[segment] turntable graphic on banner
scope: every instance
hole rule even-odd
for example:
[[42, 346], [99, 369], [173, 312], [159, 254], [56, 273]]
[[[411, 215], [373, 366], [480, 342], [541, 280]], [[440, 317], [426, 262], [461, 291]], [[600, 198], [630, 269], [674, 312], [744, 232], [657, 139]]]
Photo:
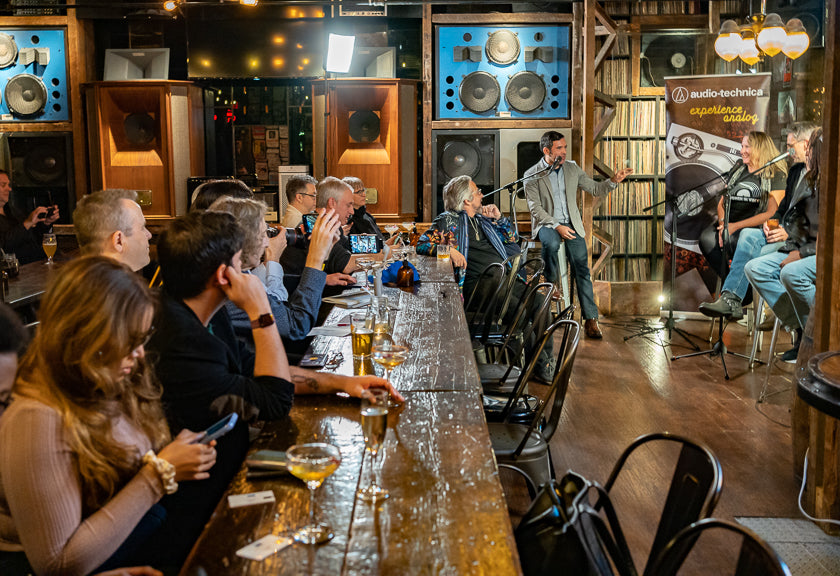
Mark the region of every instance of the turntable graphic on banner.
[[[701, 253], [699, 243], [701, 232], [717, 219], [717, 207], [720, 191], [731, 177], [730, 171], [744, 165], [740, 161], [741, 140], [749, 131], [765, 131], [770, 97], [770, 74], [740, 74], [734, 75], [679, 77], [665, 77], [665, 95], [667, 119], [665, 174], [666, 199], [679, 195], [677, 203], [676, 273], [671, 302], [675, 310], [695, 312], [699, 304], [710, 297], [710, 286], [714, 286], [715, 271], [711, 270]], [[666, 206], [664, 222], [664, 265], [665, 291], [670, 293], [671, 235], [674, 213], [670, 201]], [[760, 190], [751, 190], [745, 182], [736, 193], [745, 200], [747, 194], [758, 201], [762, 194]]]

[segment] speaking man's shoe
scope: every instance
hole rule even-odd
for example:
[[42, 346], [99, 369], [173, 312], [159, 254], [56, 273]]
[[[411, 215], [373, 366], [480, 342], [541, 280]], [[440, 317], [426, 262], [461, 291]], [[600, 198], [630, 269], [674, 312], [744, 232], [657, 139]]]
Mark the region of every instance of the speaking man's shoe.
[[597, 319], [586, 319], [584, 325], [585, 333], [588, 339], [602, 339], [603, 335], [598, 325]]

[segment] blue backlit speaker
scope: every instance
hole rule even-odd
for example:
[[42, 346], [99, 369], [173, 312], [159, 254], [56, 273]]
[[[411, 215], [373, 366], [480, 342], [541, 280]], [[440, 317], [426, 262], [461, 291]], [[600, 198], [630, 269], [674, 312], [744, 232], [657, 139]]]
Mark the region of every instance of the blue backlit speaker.
[[570, 25], [530, 26], [441, 26], [436, 26], [436, 119], [527, 118], [551, 118], [566, 119], [570, 117]]
[[70, 108], [67, 85], [65, 29], [2, 28], [0, 32], [0, 104], [0, 122], [37, 122], [68, 121], [70, 117]]

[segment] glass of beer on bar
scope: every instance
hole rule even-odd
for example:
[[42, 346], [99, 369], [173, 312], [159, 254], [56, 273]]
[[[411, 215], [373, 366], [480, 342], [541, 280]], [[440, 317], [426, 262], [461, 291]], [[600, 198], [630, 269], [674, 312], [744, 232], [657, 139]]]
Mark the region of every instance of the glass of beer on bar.
[[374, 317], [368, 312], [356, 312], [350, 315], [351, 323], [351, 331], [352, 349], [354, 358], [363, 359], [370, 356], [374, 330]]
[[53, 258], [55, 254], [57, 247], [56, 236], [52, 233], [45, 233], [42, 238], [42, 245], [43, 249], [46, 254], [48, 259], [46, 264], [53, 264]]

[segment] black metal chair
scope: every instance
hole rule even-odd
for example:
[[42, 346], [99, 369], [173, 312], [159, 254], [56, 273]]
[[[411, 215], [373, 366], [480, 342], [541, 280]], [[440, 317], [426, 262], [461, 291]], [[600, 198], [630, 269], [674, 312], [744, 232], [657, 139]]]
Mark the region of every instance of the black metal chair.
[[464, 308], [468, 329], [473, 341], [473, 349], [479, 363], [487, 361], [483, 358], [484, 342], [481, 337], [489, 332], [489, 328], [493, 323], [498, 302], [506, 277], [504, 265], [500, 263], [491, 263], [481, 273], [472, 291], [466, 300]]
[[643, 435], [636, 439], [626, 448], [617, 461], [604, 487], [607, 491], [611, 492], [626, 462], [637, 449], [652, 442], [676, 443], [682, 446], [678, 457], [644, 572], [646, 576], [658, 575], [651, 567], [651, 563], [672, 538], [681, 530], [694, 522], [711, 515], [718, 501], [722, 485], [722, 471], [719, 461], [707, 447], [686, 438], [665, 432]]
[[[700, 536], [711, 531], [723, 530], [741, 538], [741, 542], [734, 572], [727, 572], [736, 576], [791, 576], [790, 569], [774, 549], [748, 528], [732, 522], [712, 518], [708, 518], [689, 525], [682, 530], [662, 549], [660, 554], [653, 561], [649, 573], [658, 576], [675, 576], [686, 561]], [[700, 553], [696, 551], [693, 560], [697, 558]], [[719, 555], [717, 551], [715, 559], [719, 561]]]
[[[570, 522], [578, 536], [588, 559], [590, 573], [599, 576], [638, 576], [631, 553], [614, 507], [607, 491], [596, 483], [590, 482], [585, 492], [575, 500]], [[594, 496], [595, 502], [591, 501]]]
[[[579, 340], [580, 325], [572, 320], [558, 320], [546, 329], [541, 337], [537, 348], [504, 408], [501, 422], [490, 422], [488, 426], [492, 445], [499, 466], [515, 470], [525, 477], [531, 496], [535, 495], [538, 487], [555, 477], [550, 454], [549, 443], [557, 428], [567, 392]], [[515, 423], [512, 418], [517, 404], [525, 394], [526, 385], [536, 365], [540, 352], [548, 340], [552, 338], [557, 330], [564, 332], [558, 352], [557, 368], [544, 400], [528, 424]]]

